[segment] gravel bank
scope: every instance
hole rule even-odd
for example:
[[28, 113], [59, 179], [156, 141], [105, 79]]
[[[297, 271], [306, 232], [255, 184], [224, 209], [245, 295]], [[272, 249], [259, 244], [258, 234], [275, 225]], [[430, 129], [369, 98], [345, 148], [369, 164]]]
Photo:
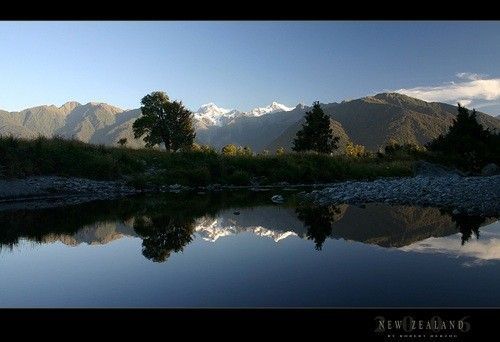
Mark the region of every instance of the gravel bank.
[[78, 178], [70, 178], [46, 176], [39, 177], [31, 177], [23, 179], [7, 180], [0, 180], [0, 203], [1, 207], [19, 206], [13, 203], [30, 202], [29, 206], [34, 207], [40, 205], [44, 207], [44, 203], [60, 204], [74, 204], [93, 200], [106, 199], [133, 194], [137, 192], [134, 188], [126, 185], [121, 182], [111, 181], [100, 181]]
[[500, 175], [485, 177], [462, 177], [458, 175], [449, 175], [445, 176], [419, 176], [408, 178], [388, 179], [382, 179], [366, 182], [344, 182], [319, 190], [315, 190], [303, 196], [308, 199], [320, 205], [337, 204], [343, 203], [358, 204], [372, 202], [382, 202], [394, 204], [404, 204], [439, 207], [452, 210], [456, 214], [495, 216], [500, 216]]

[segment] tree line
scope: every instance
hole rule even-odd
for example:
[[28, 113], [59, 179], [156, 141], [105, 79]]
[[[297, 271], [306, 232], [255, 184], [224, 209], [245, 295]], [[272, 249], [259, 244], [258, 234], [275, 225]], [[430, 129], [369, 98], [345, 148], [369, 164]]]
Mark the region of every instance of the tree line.
[[[458, 104], [458, 113], [447, 133], [441, 135], [427, 144], [424, 148], [410, 144], [389, 143], [385, 148], [385, 154], [390, 155], [401, 153], [413, 154], [426, 150], [442, 158], [465, 168], [478, 168], [489, 162], [499, 163], [500, 147], [500, 134], [486, 129], [477, 122], [477, 114], [475, 110], [471, 112], [466, 108]], [[133, 124], [134, 138], [143, 138], [147, 147], [162, 145], [169, 152], [181, 150], [198, 150], [214, 152], [210, 147], [197, 145], [194, 141], [196, 136], [193, 119], [193, 113], [186, 108], [181, 101], [171, 101], [165, 92], [156, 91], [143, 97], [141, 101], [141, 116]], [[292, 150], [296, 152], [312, 151], [324, 154], [331, 154], [338, 149], [339, 137], [334, 136], [330, 123], [330, 118], [322, 109], [320, 103], [316, 101], [310, 110], [305, 113], [304, 122], [293, 141]], [[254, 155], [250, 148], [230, 144], [223, 147], [221, 153], [227, 155]], [[349, 142], [346, 147], [346, 155], [353, 157], [359, 157], [368, 153], [363, 146]], [[122, 146], [126, 144], [126, 139], [121, 139], [117, 142]], [[275, 154], [283, 154], [285, 149], [279, 148]], [[261, 153], [268, 154], [268, 150]]]

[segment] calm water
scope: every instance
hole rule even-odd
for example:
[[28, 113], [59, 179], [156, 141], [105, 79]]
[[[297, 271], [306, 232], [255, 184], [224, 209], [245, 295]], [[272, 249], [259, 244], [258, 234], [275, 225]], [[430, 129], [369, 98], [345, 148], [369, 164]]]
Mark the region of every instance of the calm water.
[[362, 207], [343, 205], [323, 208], [297, 205], [292, 193], [283, 193], [287, 200], [283, 205], [274, 205], [269, 199], [273, 193], [235, 193], [211, 195], [186, 195], [178, 194], [92, 203], [55, 209], [22, 210], [12, 209], [0, 211], [0, 307], [170, 307], [365, 306], [500, 306], [500, 223], [492, 218], [464, 218], [433, 208], [371, 204]]

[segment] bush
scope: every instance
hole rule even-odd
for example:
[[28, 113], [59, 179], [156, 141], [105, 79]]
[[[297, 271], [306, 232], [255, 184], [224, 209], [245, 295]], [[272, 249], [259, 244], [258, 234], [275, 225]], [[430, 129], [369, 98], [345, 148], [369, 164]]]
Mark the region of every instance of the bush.
[[392, 142], [385, 146], [384, 151], [385, 155], [390, 157], [394, 159], [394, 158], [403, 159], [412, 159], [420, 155], [426, 151], [425, 147], [414, 144], [407, 143], [401, 144], [394, 142]]
[[228, 144], [221, 149], [221, 153], [224, 155], [236, 156], [237, 155], [253, 155], [251, 148], [247, 146], [241, 147], [234, 144]]
[[354, 144], [351, 142], [349, 142], [346, 147], [346, 149], [345, 154], [350, 157], [362, 157], [364, 154], [365, 156], [365, 147], [362, 145], [358, 145]]
[[331, 182], [348, 179], [365, 179], [383, 176], [402, 176], [411, 174], [413, 159], [377, 158], [366, 155], [356, 158], [344, 156], [334, 156], [318, 153], [289, 153], [277, 155], [251, 155], [248, 151], [234, 155], [218, 154], [209, 149], [202, 149], [171, 153], [150, 149], [132, 149], [125, 147], [113, 147], [97, 146], [69, 140], [40, 138], [32, 141], [0, 137], [0, 162], [1, 176], [7, 178], [40, 175], [72, 176], [96, 179], [119, 179], [124, 177], [137, 187], [143, 187], [148, 183], [159, 185], [177, 183], [190, 186], [205, 185], [212, 183], [249, 185], [252, 178], [259, 179], [260, 184], [281, 182], [298, 183]]

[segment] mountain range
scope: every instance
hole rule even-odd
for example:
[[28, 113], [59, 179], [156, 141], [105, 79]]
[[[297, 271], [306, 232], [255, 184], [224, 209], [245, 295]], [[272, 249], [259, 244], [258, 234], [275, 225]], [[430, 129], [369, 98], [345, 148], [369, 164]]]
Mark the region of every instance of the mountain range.
[[[322, 104], [322, 108], [330, 117], [330, 124], [335, 136], [341, 137], [339, 143], [341, 149], [349, 142], [363, 145], [370, 150], [378, 150], [390, 142], [424, 144], [441, 134], [446, 132], [457, 112], [456, 106], [437, 102], [428, 102], [396, 93], [383, 93], [349, 101]], [[76, 102], [68, 102], [59, 107], [52, 105], [39, 106], [16, 112], [0, 111], [0, 135], [9, 135], [30, 139], [39, 136], [72, 138], [91, 143], [115, 146], [120, 138], [127, 138], [127, 146], [134, 148], [143, 147], [145, 143], [140, 139], [134, 139], [132, 128], [133, 123], [140, 115], [140, 109], [125, 110], [103, 103], [88, 103], [83, 105]], [[300, 103], [294, 109], [273, 101], [269, 106], [255, 108], [247, 112], [222, 108], [213, 103], [201, 106], [193, 115], [197, 134], [195, 139], [198, 143], [211, 145], [218, 149], [230, 143], [251, 147], [256, 152], [267, 150], [273, 151], [279, 147], [290, 150], [296, 133], [304, 122], [304, 114], [310, 108]], [[478, 120], [483, 126], [500, 132], [500, 118], [478, 111]]]

